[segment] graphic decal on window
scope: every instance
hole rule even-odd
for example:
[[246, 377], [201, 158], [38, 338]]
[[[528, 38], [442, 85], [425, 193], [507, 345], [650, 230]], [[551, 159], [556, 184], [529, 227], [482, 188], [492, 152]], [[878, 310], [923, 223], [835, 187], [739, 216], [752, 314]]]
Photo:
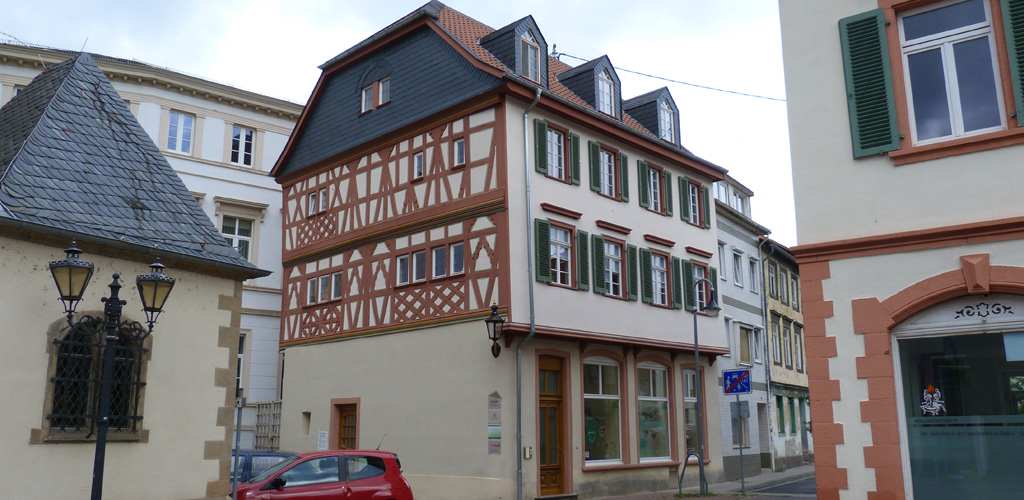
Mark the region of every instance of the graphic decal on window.
[[944, 414], [946, 410], [942, 396], [941, 391], [937, 388], [930, 384], [923, 392], [923, 401], [920, 406], [924, 415], [938, 416], [940, 409]]

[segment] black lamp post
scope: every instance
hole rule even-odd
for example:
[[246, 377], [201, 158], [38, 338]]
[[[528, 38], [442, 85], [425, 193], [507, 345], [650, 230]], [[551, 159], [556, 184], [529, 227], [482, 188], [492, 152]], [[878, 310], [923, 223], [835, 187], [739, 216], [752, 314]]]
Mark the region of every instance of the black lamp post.
[[[703, 416], [702, 402], [698, 326], [698, 312], [710, 317], [717, 317], [721, 310], [715, 298], [714, 285], [711, 281], [705, 278], [695, 278], [694, 289], [694, 297], [696, 301], [694, 310], [693, 319], [695, 362], [695, 383], [697, 434], [697, 453], [698, 457], [700, 494], [707, 495], [708, 487], [705, 475], [704, 466], [703, 429], [702, 414]], [[709, 299], [702, 309], [697, 299], [700, 295], [702, 283], [707, 283]]]
[[120, 334], [132, 340], [141, 342], [152, 332], [154, 324], [176, 280], [161, 274], [164, 266], [158, 261], [151, 265], [151, 273], [138, 276], [136, 280], [149, 328], [144, 328], [139, 322], [121, 320], [122, 307], [128, 303], [118, 297], [121, 287], [119, 274], [113, 274], [113, 280], [109, 285], [111, 295], [100, 300], [105, 303], [103, 319], [86, 316], [75, 322], [73, 316], [78, 303], [81, 299], [93, 273], [93, 265], [78, 258], [81, 253], [73, 240], [71, 247], [65, 250], [67, 259], [51, 262], [49, 266], [63, 302], [69, 326], [76, 330], [98, 330], [106, 332], [103, 347], [103, 358], [99, 408], [97, 416], [97, 434], [91, 499], [101, 500], [107, 433], [109, 428], [111, 391], [113, 372], [115, 344]]
[[492, 341], [491, 352], [496, 359], [499, 356], [501, 348], [497, 341], [501, 338], [504, 320], [498, 313], [498, 307], [495, 301], [491, 307], [491, 314], [485, 321], [487, 326], [488, 338]]

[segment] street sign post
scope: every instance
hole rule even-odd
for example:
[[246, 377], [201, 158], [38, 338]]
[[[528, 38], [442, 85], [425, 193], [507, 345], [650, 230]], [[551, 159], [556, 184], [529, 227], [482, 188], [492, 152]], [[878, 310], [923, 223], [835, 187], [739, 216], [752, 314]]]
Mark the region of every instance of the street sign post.
[[[745, 403], [740, 401], [740, 394], [751, 394], [750, 369], [739, 369], [737, 370], [727, 370], [723, 372], [723, 390], [724, 394], [736, 394], [736, 403], [732, 406], [732, 419], [741, 419], [749, 417], [749, 407]], [[743, 458], [743, 442], [746, 440], [741, 440], [740, 453], [741, 493], [745, 495], [745, 480]], [[743, 429], [742, 424], [738, 428]]]

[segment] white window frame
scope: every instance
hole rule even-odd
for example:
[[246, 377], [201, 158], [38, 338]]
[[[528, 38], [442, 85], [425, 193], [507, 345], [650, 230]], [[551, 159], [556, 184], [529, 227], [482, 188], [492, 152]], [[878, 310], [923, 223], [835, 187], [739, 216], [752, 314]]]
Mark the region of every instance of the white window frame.
[[728, 352], [722, 355], [728, 357], [732, 357], [734, 349], [735, 344], [733, 340], [732, 330], [733, 320], [731, 317], [723, 316], [724, 320]]
[[385, 77], [379, 81], [377, 85], [379, 90], [378, 93], [377, 106], [381, 105], [390, 101], [390, 77]]
[[651, 267], [652, 293], [652, 303], [657, 305], [668, 306], [671, 299], [669, 291], [670, 282], [668, 278], [670, 261], [669, 257], [655, 252], [651, 252], [651, 259], [650, 263]]
[[419, 151], [413, 154], [413, 179], [420, 179], [424, 177], [425, 173], [425, 154], [423, 151]]
[[734, 190], [730, 205], [737, 211], [742, 214], [746, 214], [745, 210], [745, 206], [746, 198], [743, 194], [739, 192]]
[[734, 280], [733, 281], [735, 285], [743, 287], [744, 283], [744, 261], [742, 252], [734, 250], [733, 253]]
[[[611, 366], [616, 368], [618, 381], [616, 394], [594, 393], [590, 393], [584, 392], [584, 405], [587, 399], [597, 399], [614, 400], [619, 402], [620, 416], [619, 426], [618, 447], [619, 455], [617, 459], [590, 460], [585, 457], [584, 459], [586, 464], [615, 464], [622, 463], [623, 451], [622, 433], [625, 432], [625, 422], [621, 419], [623, 376], [623, 368], [621, 364], [612, 359], [601, 356], [587, 357], [583, 362], [584, 368], [586, 365], [607, 366]], [[604, 374], [603, 370], [599, 369], [598, 390], [603, 390], [604, 386], [603, 379]], [[584, 385], [581, 381], [581, 390]]]
[[708, 269], [702, 265], [700, 265], [695, 262], [693, 266], [694, 283], [698, 284], [696, 287], [698, 293], [695, 294], [695, 305], [698, 311], [703, 311], [708, 302], [709, 294], [713, 292], [709, 288], [708, 282], [700, 281], [703, 278], [707, 278]]
[[192, 114], [179, 111], [171, 110], [168, 114], [168, 131], [165, 143], [168, 151], [172, 151], [188, 155], [192, 154], [193, 150], [195, 128], [196, 124], [196, 116]]
[[662, 181], [663, 171], [655, 168], [648, 168], [648, 185], [650, 196], [650, 210], [661, 213], [663, 211], [662, 202]]
[[[255, 264], [259, 262], [260, 229], [269, 205], [245, 200], [241, 200], [217, 196], [213, 197], [215, 209], [215, 220], [220, 231], [226, 238], [236, 238], [237, 236], [228, 235], [223, 232], [224, 224], [224, 217], [229, 217], [239, 220], [247, 220], [252, 221], [252, 227], [251, 236], [247, 238], [249, 246], [247, 258], [250, 262]], [[237, 248], [238, 243], [233, 241], [231, 244]]]
[[605, 261], [604, 266], [606, 289], [606, 295], [623, 298], [625, 287], [623, 286], [624, 280], [624, 245], [620, 243], [605, 240], [604, 245], [604, 251]]
[[324, 303], [329, 301], [331, 297], [331, 274], [325, 274], [318, 277], [319, 281], [319, 292], [318, 303]]
[[800, 310], [799, 291], [799, 276], [795, 274], [790, 274], [790, 282], [791, 288], [789, 296], [790, 296], [790, 304], [792, 308], [796, 310]]
[[752, 354], [754, 363], [763, 363], [762, 352], [762, 341], [764, 332], [764, 328], [755, 327], [753, 330], [753, 335], [751, 347], [753, 352]]
[[803, 327], [795, 323], [792, 328], [793, 328], [794, 361], [794, 368], [798, 371], [802, 372], [805, 370], [803, 340], [804, 334]]
[[726, 183], [722, 181], [718, 181], [714, 183], [715, 194], [715, 198], [725, 203], [729, 203], [728, 191], [728, 187]]
[[782, 325], [783, 336], [782, 337], [783, 346], [784, 364], [788, 369], [793, 367], [792, 325], [784, 321]]
[[701, 202], [702, 196], [700, 186], [691, 182], [687, 182], [687, 197], [689, 205], [689, 221], [691, 224], [700, 225], [702, 221], [703, 213]]
[[749, 259], [750, 281], [751, 285], [749, 290], [754, 293], [758, 293], [759, 291], [760, 278], [759, 265], [759, 261], [752, 257]]
[[562, 180], [566, 180], [565, 149], [565, 135], [562, 131], [553, 129], [548, 126], [547, 133], [547, 167], [548, 175]]
[[[551, 269], [551, 283], [559, 285], [571, 287], [573, 274], [573, 242], [574, 232], [570, 229], [552, 224], [549, 228], [550, 244], [550, 257], [552, 262]], [[559, 249], [564, 249], [566, 254], [565, 259], [567, 272], [563, 273], [560, 271], [561, 266], [554, 265], [559, 263], [563, 260], [560, 255]], [[564, 240], [560, 239], [555, 236], [563, 232], [567, 238]]]
[[659, 106], [659, 135], [662, 140], [674, 143], [674, 112], [667, 101], [662, 101]]
[[528, 31], [522, 35], [520, 48], [524, 51], [523, 60], [526, 63], [522, 69], [523, 71], [522, 76], [536, 82], [540, 82], [540, 48], [538, 42], [533, 38], [531, 33]]
[[[411, 262], [409, 254], [396, 256], [395, 263], [396, 286], [406, 285], [410, 283], [412, 274], [411, 271]], [[404, 266], [404, 273], [403, 270], [403, 264]]]
[[412, 272], [411, 278], [414, 283], [419, 282], [424, 282], [427, 278], [427, 254], [425, 249], [412, 252], [410, 261], [412, 266], [411, 268]]
[[[637, 378], [639, 381], [640, 375], [640, 371], [645, 370], [649, 372], [649, 380], [651, 380], [651, 393], [648, 395], [641, 394], [640, 388], [638, 382], [637, 395], [637, 408], [639, 413], [640, 402], [646, 401], [653, 402], [663, 402], [667, 409], [665, 417], [667, 421], [665, 422], [668, 433], [667, 441], [672, 444], [673, 432], [672, 433], [671, 417], [672, 409], [669, 396], [669, 374], [668, 369], [665, 365], [658, 363], [649, 361], [645, 361], [637, 364]], [[671, 445], [669, 448], [669, 455], [646, 457], [640, 456], [640, 463], [651, 462], [665, 461], [671, 459]], [[660, 376], [662, 377], [664, 396], [657, 396], [658, 391], [655, 382], [655, 372], [660, 372]], [[638, 414], [637, 419], [640, 420]]]
[[318, 284], [319, 278], [317, 277], [307, 278], [307, 288], [306, 305], [312, 305], [316, 304], [319, 296], [318, 288]]
[[780, 319], [772, 318], [771, 324], [772, 358], [772, 362], [777, 365], [782, 365], [782, 334], [780, 322]]
[[374, 97], [373, 86], [372, 84], [361, 89], [361, 113], [364, 113], [374, 109]]
[[344, 288], [344, 275], [343, 271], [337, 271], [331, 274], [331, 300], [337, 300], [343, 298]]
[[726, 264], [726, 244], [723, 242], [718, 242], [719, 277], [721, 281], [727, 281], [727, 274], [728, 268]]
[[230, 161], [232, 164], [250, 167], [254, 165], [255, 151], [255, 142], [256, 130], [238, 125], [232, 125], [232, 131]]
[[[748, 366], [752, 365], [755, 360], [754, 352], [755, 348], [754, 343], [754, 327], [744, 324], [739, 324], [737, 328], [738, 339], [737, 346], [738, 355], [737, 358], [737, 363]], [[744, 336], [747, 338], [747, 358], [745, 361], [743, 355], [742, 340]]]
[[599, 149], [601, 193], [605, 195], [613, 198], [617, 196], [616, 191], [616, 176], [615, 159], [616, 155], [612, 152], [604, 149]]
[[[449, 253], [451, 261], [449, 269], [450, 269], [450, 275], [457, 275], [465, 273], [465, 246], [463, 242], [449, 244]], [[462, 260], [457, 267], [455, 258], [456, 253], [455, 251], [456, 248], [460, 248]]]
[[[257, 220], [233, 215], [222, 215], [220, 229], [221, 235], [225, 237], [229, 245], [236, 249], [244, 258], [250, 262], [254, 262], [254, 239], [256, 232]], [[246, 221], [250, 223], [250, 236], [244, 236], [239, 234], [240, 221]], [[235, 221], [235, 233], [230, 233], [225, 232], [225, 219], [231, 219]], [[242, 243], [246, 243], [246, 251], [243, 253], [241, 249]]]
[[[924, 145], [1003, 130], [1007, 128], [1001, 77], [999, 69], [999, 60], [992, 23], [992, 15], [989, 1], [982, 0], [986, 18], [985, 22], [959, 27], [917, 39], [908, 42], [905, 37], [904, 20], [915, 15], [961, 3], [957, 1], [949, 1], [937, 3], [902, 13], [898, 17], [898, 27], [907, 101], [908, 117], [913, 145]], [[987, 39], [995, 86], [993, 91], [997, 100], [997, 108], [1001, 124], [985, 128], [965, 132], [961, 101], [953, 50], [953, 44], [982, 38]], [[909, 67], [909, 56], [936, 49], [940, 50], [945, 80], [946, 95], [951, 131], [949, 135], [919, 140], [917, 128]]]
[[[441, 278], [447, 276], [448, 271], [447, 266], [447, 245], [441, 245], [431, 249], [431, 278]], [[439, 274], [438, 263], [442, 266]]]
[[615, 105], [615, 83], [607, 69], [598, 74], [597, 96], [596, 102], [598, 111], [613, 116], [616, 114]]
[[453, 166], [460, 166], [465, 165], [466, 161], [465, 138], [459, 138], [454, 141], [454, 155]]

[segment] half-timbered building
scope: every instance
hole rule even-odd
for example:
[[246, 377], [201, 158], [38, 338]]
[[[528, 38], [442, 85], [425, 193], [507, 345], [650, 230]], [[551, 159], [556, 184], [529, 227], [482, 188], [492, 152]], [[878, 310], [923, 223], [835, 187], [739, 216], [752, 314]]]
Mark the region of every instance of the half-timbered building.
[[[704, 416], [706, 470], [711, 481], [723, 475], [716, 376], [695, 377], [729, 349], [722, 321], [698, 313], [716, 291], [703, 285], [716, 280], [716, 223], [708, 188], [726, 172], [681, 147], [678, 110], [666, 88], [624, 100], [614, 65], [604, 56], [573, 68], [551, 56], [544, 35], [530, 15], [496, 31], [435, 0], [320, 66], [323, 72], [273, 174], [284, 190], [282, 344], [284, 354], [281, 447], [287, 449], [376, 447], [396, 452], [418, 498], [502, 498], [571, 495], [586, 498], [675, 487], [682, 466], [697, 449], [698, 392], [711, 399]], [[495, 360], [484, 328], [493, 303], [506, 322]], [[701, 360], [694, 362], [694, 324], [699, 325]]]

